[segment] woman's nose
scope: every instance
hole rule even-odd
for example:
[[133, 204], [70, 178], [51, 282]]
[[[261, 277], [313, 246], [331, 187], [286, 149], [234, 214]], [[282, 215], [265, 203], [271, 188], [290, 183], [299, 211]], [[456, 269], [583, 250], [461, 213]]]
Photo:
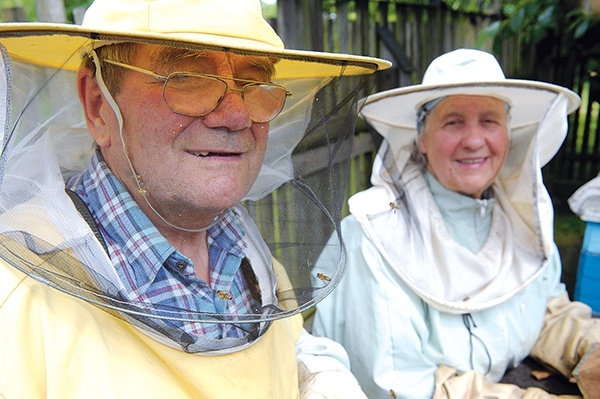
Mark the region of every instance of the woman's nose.
[[485, 133], [483, 128], [477, 124], [469, 123], [464, 126], [466, 127], [464, 128], [462, 142], [463, 146], [473, 149], [477, 149], [484, 145], [485, 141]]

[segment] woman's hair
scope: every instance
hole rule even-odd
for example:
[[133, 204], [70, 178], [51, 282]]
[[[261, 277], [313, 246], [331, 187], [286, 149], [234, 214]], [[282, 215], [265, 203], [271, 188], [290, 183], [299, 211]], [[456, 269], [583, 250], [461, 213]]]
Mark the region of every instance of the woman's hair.
[[427, 158], [426, 154], [422, 153], [418, 144], [419, 136], [420, 138], [420, 133], [416, 137], [412, 148], [410, 158], [411, 162], [416, 165], [423, 171], [427, 169]]

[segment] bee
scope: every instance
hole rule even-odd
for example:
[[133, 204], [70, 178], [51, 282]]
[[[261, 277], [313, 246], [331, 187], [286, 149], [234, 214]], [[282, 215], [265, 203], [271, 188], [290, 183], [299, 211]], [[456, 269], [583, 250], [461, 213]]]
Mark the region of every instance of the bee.
[[392, 389], [391, 388], [389, 392], [390, 394], [390, 399], [395, 399], [397, 398], [394, 390]]
[[322, 273], [317, 273], [316, 277], [321, 280], [327, 283], [331, 281], [331, 278], [328, 276]]
[[218, 295], [221, 299], [228, 300], [232, 300], [232, 296], [231, 294], [224, 291], [219, 290], [218, 292], [217, 290], [217, 297]]
[[146, 184], [141, 175], [137, 174], [136, 177], [136, 179], [138, 183], [138, 193], [144, 196], [148, 194], [149, 192]]
[[390, 202], [389, 205], [390, 207], [394, 212], [399, 209], [399, 206], [394, 202]]

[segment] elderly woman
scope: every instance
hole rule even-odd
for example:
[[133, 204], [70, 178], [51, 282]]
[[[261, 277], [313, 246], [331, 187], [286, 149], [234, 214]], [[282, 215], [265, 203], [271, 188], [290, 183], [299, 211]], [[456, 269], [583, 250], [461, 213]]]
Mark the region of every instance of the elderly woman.
[[[331, 296], [318, 305], [312, 332], [338, 340], [349, 352], [353, 371], [369, 398], [493, 398], [553, 397], [545, 390], [498, 383], [508, 369], [515, 368], [529, 355], [568, 378], [574, 377], [584, 397], [592, 397], [598, 389], [598, 375], [590, 376], [600, 354], [595, 348], [600, 339], [600, 327], [587, 306], [570, 300], [560, 279], [561, 261], [553, 239], [553, 209], [539, 169], [558, 151], [567, 131], [567, 116], [579, 106], [579, 97], [568, 89], [540, 82], [507, 79], [493, 55], [477, 50], [460, 49], [440, 56], [427, 69], [422, 84], [379, 93], [365, 101], [361, 116], [385, 138], [373, 167], [372, 187], [353, 196], [349, 202], [351, 215], [342, 221], [342, 231], [349, 261], [347, 273]], [[323, 253], [319, 262], [328, 262], [328, 252]]]

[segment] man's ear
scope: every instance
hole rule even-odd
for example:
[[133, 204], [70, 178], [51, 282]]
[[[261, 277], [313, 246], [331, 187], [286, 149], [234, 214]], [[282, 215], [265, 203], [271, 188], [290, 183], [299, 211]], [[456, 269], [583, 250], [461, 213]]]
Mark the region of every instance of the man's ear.
[[79, 97], [82, 105], [87, 126], [96, 143], [101, 147], [106, 147], [110, 146], [110, 130], [106, 118], [106, 108], [108, 105], [102, 93], [92, 70], [84, 67], [78, 71], [77, 80], [77, 85]]

